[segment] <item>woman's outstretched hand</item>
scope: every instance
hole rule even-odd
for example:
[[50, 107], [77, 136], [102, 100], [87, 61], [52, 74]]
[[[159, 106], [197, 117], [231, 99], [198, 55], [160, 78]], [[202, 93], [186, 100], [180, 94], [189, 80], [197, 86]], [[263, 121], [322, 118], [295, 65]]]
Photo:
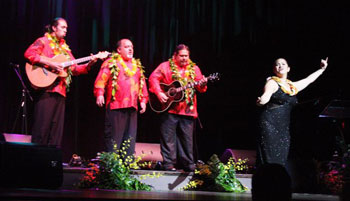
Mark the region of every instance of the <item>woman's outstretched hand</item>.
[[321, 69], [325, 70], [327, 68], [328, 64], [328, 58], [327, 56], [325, 60], [321, 59]]

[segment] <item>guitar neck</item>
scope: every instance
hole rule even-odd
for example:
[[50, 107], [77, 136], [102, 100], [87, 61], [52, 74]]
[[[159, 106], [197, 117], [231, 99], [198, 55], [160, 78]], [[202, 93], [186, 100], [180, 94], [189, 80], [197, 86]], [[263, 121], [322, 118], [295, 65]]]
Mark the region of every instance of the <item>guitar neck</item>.
[[188, 83], [187, 85], [180, 87], [176, 88], [176, 92], [184, 91], [185, 90], [189, 88], [192, 88], [200, 84], [200, 82], [199, 81], [195, 81], [195, 82]]
[[72, 65], [77, 64], [91, 60], [92, 56], [89, 56], [85, 57], [77, 59], [70, 61], [63, 62], [63, 66], [66, 67], [68, 67]]

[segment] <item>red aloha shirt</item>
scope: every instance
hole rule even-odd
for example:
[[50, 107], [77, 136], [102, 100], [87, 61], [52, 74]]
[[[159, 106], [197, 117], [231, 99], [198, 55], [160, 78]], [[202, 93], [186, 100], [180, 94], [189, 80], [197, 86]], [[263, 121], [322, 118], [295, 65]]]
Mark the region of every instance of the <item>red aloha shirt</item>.
[[[110, 59], [105, 61], [102, 65], [98, 75], [95, 81], [94, 89], [94, 93], [95, 97], [102, 96], [106, 93], [106, 109], [109, 105], [111, 109], [115, 109], [128, 108], [132, 107], [138, 110], [138, 102], [148, 103], [148, 93], [146, 83], [144, 77], [141, 81], [143, 84], [141, 97], [140, 101], [139, 98], [140, 84], [141, 73], [138, 67], [134, 75], [130, 76], [126, 74], [122, 65], [117, 60], [116, 62], [119, 72], [117, 78], [117, 89], [114, 96], [116, 100], [113, 100], [112, 93], [112, 75], [109, 67], [112, 62]], [[132, 62], [126, 62], [124, 61], [128, 68], [132, 70]]]
[[[50, 45], [50, 43], [51, 43], [45, 33], [45, 36], [38, 38], [34, 43], [30, 45], [28, 49], [25, 51], [24, 56], [32, 65], [37, 64], [40, 60], [40, 56], [45, 56], [49, 58], [56, 56], [53, 50]], [[60, 94], [65, 97], [66, 97], [66, 82], [64, 77], [58, 77], [54, 83], [46, 89], [46, 92], [55, 92]], [[71, 70], [73, 75], [86, 74], [87, 74], [90, 69], [87, 65], [88, 64], [84, 64], [80, 65], [73, 65], [69, 67]], [[69, 51], [65, 51], [67, 52], [70, 59], [68, 60], [74, 60], [74, 56], [72, 54], [70, 50]], [[59, 42], [60, 46], [65, 45], [65, 40], [61, 39]], [[65, 70], [67, 71], [67, 67]], [[67, 47], [69, 50], [68, 46]]]
[[[154, 71], [149, 78], [150, 92], [157, 94], [161, 92], [160, 83], [169, 84], [170, 84], [174, 81], [172, 77], [172, 72], [171, 70], [169, 61], [168, 61], [161, 63]], [[191, 110], [189, 105], [187, 104], [185, 100], [184, 100], [180, 102], [172, 103], [172, 105], [167, 112], [169, 113], [181, 115], [192, 116], [195, 118], [199, 117], [198, 116], [197, 109], [197, 101], [196, 94], [195, 92], [193, 99], [193, 109]], [[194, 66], [195, 74], [195, 81], [199, 81], [200, 80], [204, 77], [201, 72], [198, 66]], [[207, 90], [207, 86], [202, 86], [198, 85], [194, 88], [201, 93], [205, 92]], [[180, 73], [182, 77], [186, 77], [184, 68], [181, 68], [177, 66], [178, 70]]]

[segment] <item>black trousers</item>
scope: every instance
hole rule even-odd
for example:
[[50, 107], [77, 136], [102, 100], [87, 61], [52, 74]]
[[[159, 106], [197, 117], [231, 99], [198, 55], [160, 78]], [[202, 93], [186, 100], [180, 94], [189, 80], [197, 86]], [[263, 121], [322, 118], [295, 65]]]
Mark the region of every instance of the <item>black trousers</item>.
[[136, 109], [132, 108], [127, 108], [111, 110], [108, 106], [106, 111], [105, 126], [105, 139], [106, 151], [110, 152], [114, 151], [113, 148], [114, 144], [116, 144], [118, 149], [122, 148], [122, 143], [130, 139], [129, 147], [126, 151], [128, 156], [132, 156], [135, 151], [135, 146], [137, 131], [137, 113]]
[[164, 113], [162, 117], [161, 128], [160, 126], [161, 136], [160, 142], [161, 148], [161, 153], [163, 157], [163, 162], [164, 168], [169, 169], [175, 167], [177, 161], [181, 161], [181, 165], [185, 168], [193, 169], [195, 167], [194, 163], [193, 150], [193, 140], [194, 118], [192, 117], [186, 116], [167, 113]]
[[57, 93], [52, 93], [44, 92], [40, 97], [35, 104], [34, 113], [34, 121], [32, 129], [32, 142], [44, 145], [54, 145], [60, 148], [62, 139], [64, 126], [65, 101], [65, 97]]

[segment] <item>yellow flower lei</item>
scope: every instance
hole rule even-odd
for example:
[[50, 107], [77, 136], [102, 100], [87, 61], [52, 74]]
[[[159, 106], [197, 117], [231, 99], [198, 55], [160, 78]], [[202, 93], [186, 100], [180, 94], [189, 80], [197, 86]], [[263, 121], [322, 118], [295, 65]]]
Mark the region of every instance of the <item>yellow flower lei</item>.
[[128, 66], [125, 63], [121, 56], [120, 55], [117, 59], [119, 62], [123, 67], [125, 75], [126, 75], [130, 77], [134, 75], [136, 73], [137, 69], [137, 63], [135, 59], [133, 57], [132, 62], [132, 70], [130, 70]]
[[[196, 64], [189, 59], [189, 63], [186, 67], [185, 72], [185, 77], [182, 77], [175, 63], [171, 57], [169, 60], [169, 61], [172, 74], [172, 78], [173, 80], [177, 80], [184, 86], [186, 86], [189, 82], [193, 82], [195, 78], [195, 72], [194, 67]], [[193, 88], [187, 88], [185, 92], [185, 98], [186, 102], [190, 107], [191, 111], [193, 108], [193, 102], [194, 94], [195, 92]]]
[[54, 54], [57, 55], [62, 54], [66, 55], [69, 60], [70, 58], [68, 51], [71, 51], [69, 47], [66, 43], [64, 39], [61, 39], [60, 41], [55, 37], [48, 33], [45, 33], [45, 37], [50, 41], [49, 45], [53, 51]]
[[287, 89], [280, 83], [282, 82], [280, 78], [276, 76], [272, 76], [271, 79], [275, 80], [279, 85], [280, 86], [282, 91], [287, 94], [291, 96], [293, 96], [297, 94], [298, 92], [297, 88], [293, 85], [292, 81], [291, 81], [287, 79], [286, 81], [287, 83], [290, 87], [291, 88]]
[[132, 77], [136, 72], [138, 68], [140, 72], [140, 84], [139, 88], [138, 97], [140, 101], [143, 97], [143, 93], [142, 93], [144, 85], [145, 76], [144, 75], [144, 68], [141, 63], [139, 59], [132, 59], [133, 68], [132, 71], [127, 67], [125, 63], [121, 57], [118, 53], [113, 53], [111, 57], [108, 61], [110, 63], [108, 67], [110, 68], [110, 72], [112, 76], [112, 96], [114, 101], [116, 99], [115, 94], [119, 87], [117, 83], [118, 76], [120, 71], [119, 67], [117, 65], [117, 60], [123, 67], [125, 75]]
[[[68, 51], [71, 51], [69, 47], [66, 43], [64, 39], [58, 40], [57, 37], [50, 35], [52, 34], [46, 33], [45, 32], [45, 37], [50, 41], [49, 44], [50, 47], [55, 55], [57, 55], [61, 54], [65, 55], [67, 59], [70, 59], [70, 55], [69, 55]], [[67, 92], [69, 91], [69, 88], [72, 81], [72, 72], [70, 68], [68, 68], [67, 71], [68, 75], [65, 80]]]

